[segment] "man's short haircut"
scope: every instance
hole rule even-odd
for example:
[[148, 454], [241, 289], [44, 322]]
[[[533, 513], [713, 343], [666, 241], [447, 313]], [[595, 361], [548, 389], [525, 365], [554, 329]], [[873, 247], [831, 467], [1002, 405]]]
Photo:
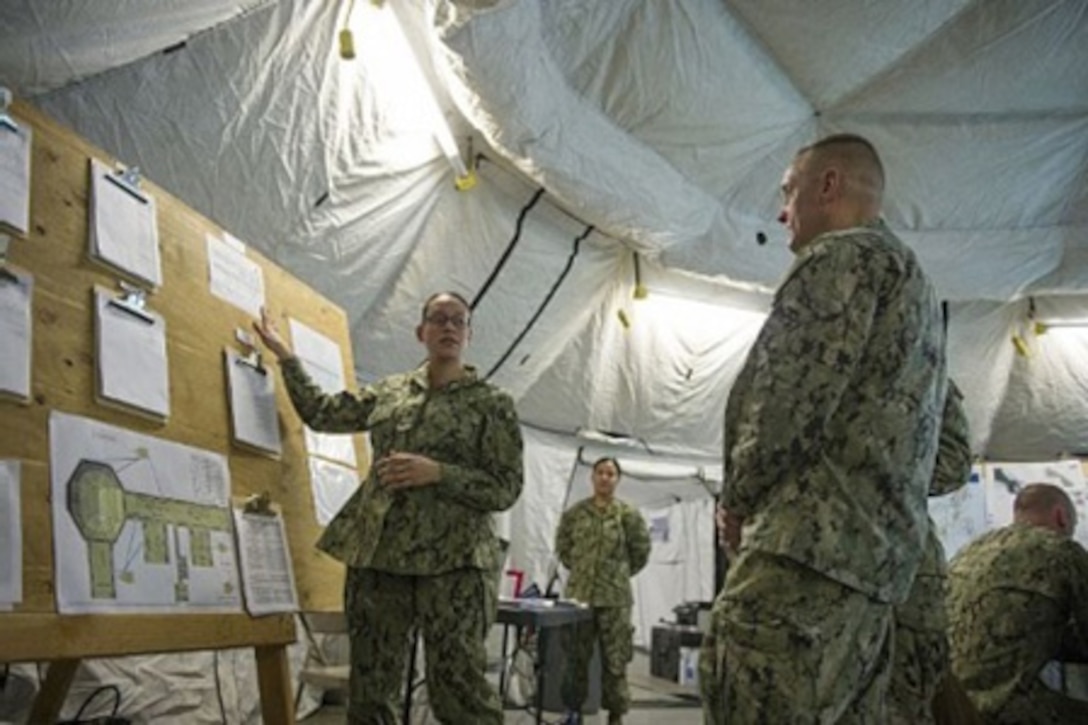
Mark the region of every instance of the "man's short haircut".
[[1068, 494], [1061, 487], [1048, 483], [1038, 482], [1026, 485], [1017, 494], [1013, 505], [1014, 514], [1046, 514], [1056, 506], [1062, 506], [1071, 523], [1076, 524], [1076, 510]]
[[884, 168], [879, 154], [871, 142], [858, 134], [841, 133], [831, 135], [801, 149], [797, 155], [811, 154], [818, 161], [833, 158], [841, 159], [854, 171], [860, 173], [868, 172], [875, 174], [875, 182], [878, 190], [882, 192], [885, 182]]
[[441, 291], [430, 295], [423, 304], [421, 312], [421, 322], [425, 322], [429, 308], [434, 301], [441, 297], [450, 297], [461, 303], [469, 314], [472, 312], [471, 307], [467, 300], [460, 294], [454, 291]]

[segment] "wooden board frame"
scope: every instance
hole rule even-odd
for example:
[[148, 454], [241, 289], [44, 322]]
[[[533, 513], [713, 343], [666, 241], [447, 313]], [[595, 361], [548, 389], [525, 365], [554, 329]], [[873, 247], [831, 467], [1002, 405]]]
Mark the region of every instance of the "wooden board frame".
[[[118, 273], [90, 259], [87, 250], [89, 180], [88, 161], [92, 156], [113, 164], [113, 159], [26, 103], [16, 102], [10, 115], [33, 128], [30, 229], [26, 237], [11, 240], [7, 261], [34, 274], [31, 398], [28, 402], [0, 401], [0, 458], [20, 461], [23, 534], [23, 601], [10, 613], [0, 612], [0, 662], [45, 661], [52, 663], [30, 719], [35, 722], [55, 721], [78, 662], [83, 658], [244, 647], [255, 647], [264, 723], [294, 723], [285, 646], [297, 639], [291, 614], [256, 618], [243, 614], [60, 615], [54, 602], [52, 522], [49, 467], [49, 413], [57, 410], [228, 456], [233, 496], [267, 492], [284, 513], [301, 609], [328, 613], [342, 609], [343, 566], [313, 548], [320, 531], [314, 512], [302, 423], [292, 409], [274, 361], [266, 363], [276, 380], [284, 454], [278, 459], [232, 445], [223, 357], [223, 346], [236, 346], [234, 330], [251, 328], [250, 316], [209, 292], [206, 237], [224, 231], [151, 182], [142, 187], [156, 197], [163, 285], [149, 296], [149, 305], [167, 319], [171, 414], [164, 423], [95, 404], [94, 314], [90, 291], [96, 283], [117, 289]], [[246, 255], [263, 269], [267, 305], [287, 336], [287, 317], [297, 319], [339, 344], [346, 372], [354, 370], [345, 312], [250, 248]], [[365, 445], [357, 438], [356, 450], [361, 470], [367, 465]]]

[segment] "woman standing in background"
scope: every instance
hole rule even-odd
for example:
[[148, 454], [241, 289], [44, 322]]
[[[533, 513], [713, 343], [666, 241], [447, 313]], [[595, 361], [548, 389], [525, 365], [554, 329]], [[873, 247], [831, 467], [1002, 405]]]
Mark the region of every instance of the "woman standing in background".
[[558, 528], [556, 550], [560, 561], [570, 572], [564, 595], [593, 607], [593, 618], [567, 629], [567, 666], [562, 690], [564, 702], [569, 711], [565, 722], [574, 725], [581, 723], [581, 708], [586, 698], [588, 686], [588, 668], [595, 644], [599, 643], [602, 663], [602, 706], [609, 711], [609, 725], [619, 724], [631, 704], [625, 669], [633, 656], [631, 613], [633, 600], [630, 579], [646, 565], [651, 547], [647, 525], [637, 510], [614, 496], [622, 472], [617, 459], [606, 457], [598, 460], [592, 466], [593, 495], [577, 503], [563, 514]]

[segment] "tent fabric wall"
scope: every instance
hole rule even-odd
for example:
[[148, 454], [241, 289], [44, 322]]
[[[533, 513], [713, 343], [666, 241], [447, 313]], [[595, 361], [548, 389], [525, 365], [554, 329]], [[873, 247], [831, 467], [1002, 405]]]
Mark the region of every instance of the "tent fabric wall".
[[[18, 60], [0, 53], [0, 80], [160, 183], [347, 309], [363, 380], [413, 366], [421, 354], [412, 332], [423, 296], [450, 287], [478, 300], [471, 359], [510, 389], [527, 423], [570, 433], [582, 428], [639, 432], [662, 449], [718, 457], [720, 437], [711, 425], [755, 330], [733, 304], [745, 295], [768, 296], [791, 262], [776, 223], [778, 178], [796, 147], [832, 130], [859, 130], [879, 144], [889, 174], [887, 221], [918, 251], [951, 310], [951, 368], [959, 380], [972, 379], [967, 400], [979, 452], [998, 457], [1049, 456], [1082, 448], [1088, 435], [1088, 405], [1080, 395], [1053, 395], [1034, 416], [997, 415], [1007, 394], [1039, 401], [1042, 382], [1029, 359], [1014, 378], [1011, 339], [1023, 327], [1026, 297], [1088, 319], [1088, 78], [1088, 9], [1079, 1], [931, 0], [916, 4], [829, 2], [691, 0], [683, 3], [569, 0], [407, 1], [354, 7], [355, 61], [336, 56], [336, 35], [347, 20], [346, 7], [300, 0], [202, 4], [172, 31], [169, 4], [152, 39], [182, 46], [160, 54], [121, 49], [109, 57], [96, 23], [60, 6], [5, 5], [0, 34], [33, 49]], [[457, 192], [434, 129], [448, 123], [465, 157], [481, 154], [480, 183], [471, 192]], [[688, 320], [687, 310], [645, 314], [661, 288], [717, 308], [714, 318], [680, 331], [662, 321]], [[1080, 389], [1065, 350], [1049, 344], [1045, 387]], [[653, 274], [650, 300], [633, 301], [633, 251]], [[40, 48], [63, 46], [74, 67], [63, 77]], [[617, 323], [620, 309], [634, 323], [624, 332]], [[101, 23], [118, 7], [104, 2]]]
[[642, 513], [649, 523], [661, 518], [667, 521], [669, 536], [668, 542], [656, 537], [648, 566], [634, 579], [634, 593], [633, 622], [635, 626], [634, 640], [636, 645], [649, 650], [651, 643], [652, 629], [659, 621], [675, 622], [674, 607], [685, 602], [711, 602], [715, 596], [714, 585], [716, 533], [714, 529], [714, 500], [708, 496], [677, 502], [665, 508], [643, 509]]
[[[525, 492], [503, 525], [511, 536], [510, 559], [538, 583], [549, 579], [555, 523], [566, 502], [589, 484], [574, 462], [592, 430], [643, 441], [658, 461], [720, 468], [723, 403], [791, 259], [776, 219], [780, 176], [797, 148], [827, 133], [855, 130], [877, 143], [888, 173], [885, 219], [918, 253], [949, 308], [949, 368], [965, 394], [975, 452], [1000, 460], [1047, 460], [1088, 446], [1088, 400], [1082, 363], [1088, 328], [1056, 328], [1039, 337], [1029, 316], [1088, 322], [1088, 6], [1080, 0], [919, 0], [912, 3], [784, 0], [400, 0], [349, 4], [298, 0], [54, 3], [14, 0], [0, 6], [0, 82], [157, 182], [347, 310], [360, 380], [365, 381], [418, 365], [423, 353], [414, 335], [423, 298], [440, 289], [458, 290], [475, 304], [468, 360], [514, 395], [526, 431]], [[479, 180], [471, 191], [458, 191], [438, 138], [444, 125]], [[337, 57], [337, 35], [348, 24], [355, 34], [355, 60]], [[649, 494], [645, 504], [688, 512], [701, 498], [670, 504]], [[658, 492], [689, 490], [691, 483], [652, 478]], [[640, 596], [648, 612], [663, 608], [648, 591]], [[650, 294], [635, 300], [636, 281]]]
[[[885, 156], [889, 179], [887, 221], [918, 251], [951, 309], [951, 366], [958, 379], [973, 379], [967, 400], [979, 451], [998, 457], [1048, 456], [1084, 447], [1088, 406], [1079, 395], [1051, 396], [1041, 417], [996, 416], [1010, 384], [1022, 398], [1037, 399], [1039, 379], [1029, 371], [1012, 379], [1011, 338], [1023, 324], [1024, 299], [1061, 300], [1070, 315], [1088, 317], [1088, 79], [1088, 12], [1081, 2], [931, 0], [916, 4], [827, 2], [817, 11], [804, 3], [698, 0], [683, 3], [551, 1], [359, 3], [351, 19], [358, 58], [347, 63], [335, 55], [347, 8], [297, 0], [248, 5], [207, 3], [189, 19], [186, 44], [167, 53], [124, 52], [107, 73], [86, 58], [102, 53], [102, 37], [61, 9], [4, 6], [4, 37], [26, 32], [33, 48], [64, 45], [88, 70], [71, 69], [65, 80], [40, 81], [57, 70], [37, 50], [18, 62], [0, 54], [0, 79], [281, 263], [348, 310], [363, 380], [412, 366], [421, 355], [412, 333], [420, 300], [435, 289], [454, 288], [479, 301], [470, 358], [494, 378], [513, 392], [527, 423], [572, 432], [582, 427], [639, 432], [665, 449], [720, 455], [712, 420], [754, 332], [732, 305], [743, 294], [763, 295], [763, 307], [791, 261], [775, 219], [778, 178], [795, 148], [823, 133], [849, 129], [871, 136]], [[715, 320], [678, 332], [632, 302], [634, 250], [659, 287], [718, 308]], [[438, 122], [448, 123], [464, 154], [482, 154], [477, 188], [459, 193], [435, 137]], [[1079, 388], [1069, 359], [1049, 368], [1047, 386]], [[165, 9], [158, 42], [178, 40]], [[718, 329], [729, 352], [707, 348], [711, 329]], [[616, 325], [621, 308], [634, 323], [625, 333]], [[797, 29], [826, 26], [836, 32], [803, 34]]]

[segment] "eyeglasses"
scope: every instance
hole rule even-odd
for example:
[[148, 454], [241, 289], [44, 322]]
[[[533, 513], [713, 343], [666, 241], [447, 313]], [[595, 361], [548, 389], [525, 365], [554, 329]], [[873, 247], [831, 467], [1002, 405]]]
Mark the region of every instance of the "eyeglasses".
[[469, 323], [468, 317], [461, 315], [456, 315], [450, 316], [440, 313], [436, 313], [428, 315], [424, 318], [426, 323], [430, 324], [436, 327], [444, 327], [450, 323], [454, 328], [459, 330], [467, 327]]

